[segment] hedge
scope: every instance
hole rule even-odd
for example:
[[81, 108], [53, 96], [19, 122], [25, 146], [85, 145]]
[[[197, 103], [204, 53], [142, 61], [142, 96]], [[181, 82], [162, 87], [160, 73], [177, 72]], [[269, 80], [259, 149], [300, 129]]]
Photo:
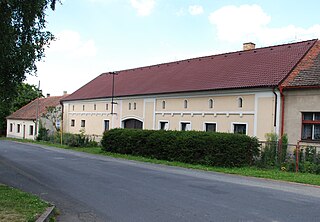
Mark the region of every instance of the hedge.
[[101, 141], [103, 151], [140, 156], [151, 158], [195, 164], [199, 164], [211, 166], [236, 167], [241, 166], [252, 165], [254, 159], [259, 153], [259, 144], [256, 138], [238, 134], [191, 131], [173, 131], [151, 130], [118, 129], [114, 129], [105, 132]]

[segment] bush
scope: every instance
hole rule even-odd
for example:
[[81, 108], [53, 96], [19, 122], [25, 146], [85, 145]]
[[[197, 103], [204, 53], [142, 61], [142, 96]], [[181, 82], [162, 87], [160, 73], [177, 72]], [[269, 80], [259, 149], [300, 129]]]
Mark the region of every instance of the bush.
[[119, 129], [113, 129], [104, 133], [101, 143], [104, 150], [110, 152], [135, 155], [151, 158], [195, 164], [200, 164], [214, 166], [222, 166], [229, 167], [251, 165], [255, 156], [259, 154], [259, 147], [258, 140], [245, 135], [224, 133], [201, 132], [193, 131], [175, 131]]

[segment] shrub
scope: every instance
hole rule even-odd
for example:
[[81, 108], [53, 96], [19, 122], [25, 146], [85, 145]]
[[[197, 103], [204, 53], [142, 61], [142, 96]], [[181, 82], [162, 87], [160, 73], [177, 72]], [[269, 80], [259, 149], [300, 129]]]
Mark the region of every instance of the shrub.
[[194, 164], [200, 164], [214, 166], [224, 166], [229, 167], [251, 165], [255, 156], [259, 154], [259, 145], [257, 139], [245, 135], [224, 133], [201, 132], [193, 131], [168, 131], [121, 129], [114, 129], [105, 132], [101, 141], [102, 148], [106, 151], [118, 153], [135, 155], [171, 161], [176, 161]]

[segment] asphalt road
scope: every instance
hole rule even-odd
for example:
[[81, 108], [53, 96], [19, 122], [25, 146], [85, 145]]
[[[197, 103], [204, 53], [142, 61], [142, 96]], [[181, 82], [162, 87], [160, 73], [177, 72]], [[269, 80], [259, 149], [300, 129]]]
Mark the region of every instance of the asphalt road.
[[42, 198], [55, 204], [60, 210], [59, 221], [116, 221], [125, 222], [180, 221], [270, 221], [320, 221], [320, 188], [308, 186], [250, 178], [198, 171], [116, 159], [52, 148], [0, 140], [0, 183], [4, 183], [38, 195]]

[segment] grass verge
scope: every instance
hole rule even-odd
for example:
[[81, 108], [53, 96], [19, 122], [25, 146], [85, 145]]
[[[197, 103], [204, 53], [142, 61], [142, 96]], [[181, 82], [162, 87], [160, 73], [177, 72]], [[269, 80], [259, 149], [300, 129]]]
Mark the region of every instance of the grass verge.
[[6, 186], [7, 185], [0, 184], [0, 222], [14, 221], [15, 222], [35, 221], [46, 209], [49, 205], [48, 203], [43, 201], [38, 197], [21, 191], [17, 189]]
[[256, 167], [227, 168], [221, 167], [215, 167], [209, 166], [188, 164], [179, 162], [174, 162], [162, 160], [153, 159], [144, 157], [128, 155], [124, 154], [112, 153], [103, 151], [100, 147], [84, 148], [72, 148], [64, 145], [54, 144], [46, 142], [32, 141], [33, 140], [28, 141], [19, 139], [12, 139], [20, 142], [28, 142], [60, 148], [89, 153], [91, 154], [102, 155], [111, 157], [150, 163], [167, 165], [199, 170], [208, 171], [218, 172], [222, 173], [239, 175], [276, 180], [300, 183], [320, 186], [320, 176], [318, 175], [306, 173], [302, 173], [284, 172], [277, 169], [264, 169]]

